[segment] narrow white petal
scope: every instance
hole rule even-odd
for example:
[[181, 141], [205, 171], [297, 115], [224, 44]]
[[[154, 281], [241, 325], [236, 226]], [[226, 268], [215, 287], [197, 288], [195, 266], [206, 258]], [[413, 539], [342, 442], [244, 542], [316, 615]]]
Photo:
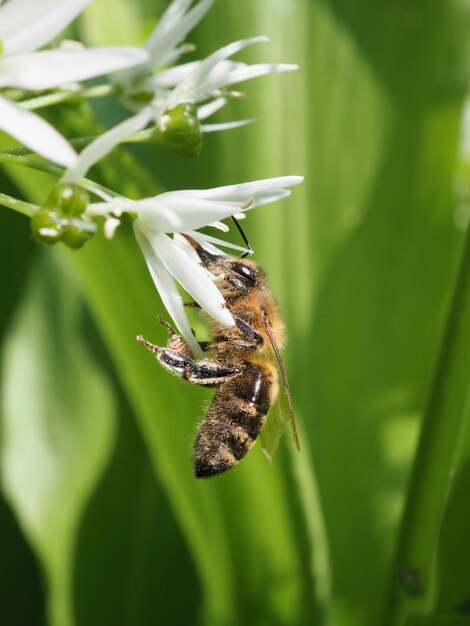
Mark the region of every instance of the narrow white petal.
[[181, 334], [193, 352], [196, 357], [202, 357], [203, 353], [193, 335], [186, 313], [181, 296], [172, 277], [158, 257], [156, 253], [143, 233], [137, 219], [134, 222], [134, 230], [137, 241], [141, 249], [156, 288], [161, 298], [163, 303]]
[[198, 98], [201, 100], [206, 98], [216, 91], [225, 87], [265, 75], [290, 71], [298, 69], [298, 65], [278, 64], [263, 64], [249, 65], [243, 64], [245, 67], [234, 68], [227, 72], [216, 71], [218, 66], [213, 70], [207, 78], [204, 85], [204, 90], [200, 89]]
[[246, 202], [248, 198], [253, 197], [255, 201], [259, 198], [265, 197], [268, 192], [282, 190], [287, 187], [291, 187], [300, 184], [303, 180], [303, 176], [284, 176], [279, 177], [226, 186], [205, 190], [190, 190], [183, 192], [198, 198], [204, 198], [210, 200], [218, 200], [236, 202]]
[[76, 153], [66, 140], [49, 124], [36, 114], [24, 109], [0, 96], [0, 128], [35, 152], [56, 163], [67, 167], [74, 166], [77, 161]]
[[0, 8], [0, 38], [2, 42], [5, 55], [36, 50], [44, 45], [65, 29], [72, 20], [89, 4], [90, 0], [11, 0]]
[[[224, 247], [242, 252], [243, 253], [250, 251], [246, 248], [223, 240], [197, 231], [189, 231], [187, 234], [200, 243], [207, 249], [211, 252], [215, 254], [225, 254], [220, 250], [216, 246]], [[211, 246], [210, 244], [216, 244]]]
[[[195, 262], [200, 264], [200, 260], [198, 255], [196, 251], [187, 240], [184, 236], [179, 233], [175, 233], [173, 236], [173, 241], [178, 245], [184, 249], [186, 253], [190, 255]], [[210, 277], [216, 278], [208, 272], [207, 272]]]
[[66, 171], [61, 182], [72, 182], [79, 181], [93, 165], [101, 159], [107, 154], [126, 137], [144, 128], [150, 120], [152, 116], [152, 107], [147, 107], [136, 115], [128, 119], [101, 135], [86, 147], [79, 155], [78, 162], [75, 167]]
[[169, 192], [155, 197], [136, 201], [124, 200], [121, 205], [124, 211], [135, 212], [143, 223], [150, 228], [162, 232], [184, 232], [188, 230], [194, 230], [223, 219], [240, 211], [242, 203], [229, 203], [218, 201], [207, 200], [203, 198], [199, 198], [185, 192]]
[[17, 55], [1, 58], [0, 87], [16, 87], [24, 89], [40, 90], [52, 88], [106, 74], [140, 63], [148, 58], [147, 53], [139, 48], [125, 47], [105, 47], [79, 50], [66, 50], [56, 49]]
[[149, 52], [151, 57], [151, 65], [154, 67], [162, 64], [168, 61], [169, 56], [172, 55], [175, 48], [197, 24], [204, 16], [212, 5], [213, 0], [203, 0], [193, 7], [190, 11], [186, 13], [190, 3], [185, 0], [175, 0], [163, 15], [156, 27], [144, 45]]
[[206, 119], [222, 108], [227, 103], [227, 99], [223, 97], [220, 97], [205, 105], [198, 107], [197, 114], [200, 121]]
[[194, 70], [201, 61], [195, 61], [179, 65], [162, 71], [152, 77], [153, 85], [155, 87], [160, 87], [173, 88]]
[[255, 43], [265, 42], [269, 40], [265, 36], [260, 36], [240, 41], [234, 42], [218, 50], [198, 64], [174, 90], [170, 95], [167, 102], [167, 108], [171, 109], [180, 102], [193, 101], [197, 102], [206, 98], [210, 95], [210, 91], [208, 92], [206, 86], [207, 77], [216, 65], [228, 57], [238, 52], [244, 48]]
[[249, 118], [249, 119], [220, 123], [209, 124], [201, 125], [201, 131], [205, 133], [214, 132], [238, 128], [248, 125], [256, 121], [258, 118]]
[[153, 232], [148, 238], [154, 251], [159, 257], [169, 272], [206, 312], [220, 323], [229, 326], [234, 325], [234, 321], [222, 295], [203, 267], [169, 237], [162, 233]]
[[[165, 87], [167, 88], [174, 87], [192, 73], [203, 61], [194, 61], [172, 67], [160, 72], [153, 77], [153, 83], [155, 87]], [[247, 67], [246, 63], [232, 61], [230, 60], [223, 60], [218, 62], [216, 66], [210, 71], [210, 78], [218, 78]]]

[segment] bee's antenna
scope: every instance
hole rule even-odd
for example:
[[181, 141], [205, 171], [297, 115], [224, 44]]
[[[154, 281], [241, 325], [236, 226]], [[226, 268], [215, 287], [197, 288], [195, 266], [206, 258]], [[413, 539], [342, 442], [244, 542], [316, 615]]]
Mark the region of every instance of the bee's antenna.
[[240, 255], [240, 258], [245, 258], [250, 255], [254, 252], [241, 226], [239, 222], [235, 216], [232, 216], [232, 219], [240, 234], [248, 250]]
[[220, 258], [220, 256], [215, 255], [211, 253], [207, 250], [198, 242], [186, 233], [180, 233], [188, 242], [191, 246], [196, 252], [201, 260], [204, 266], [213, 261]]

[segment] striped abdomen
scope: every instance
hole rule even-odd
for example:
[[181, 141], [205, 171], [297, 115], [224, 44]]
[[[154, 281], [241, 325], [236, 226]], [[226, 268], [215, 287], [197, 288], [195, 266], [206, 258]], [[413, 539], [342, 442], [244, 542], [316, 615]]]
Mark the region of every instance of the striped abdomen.
[[273, 384], [274, 373], [270, 367], [263, 367], [255, 363], [243, 361], [241, 374], [226, 382], [221, 384], [216, 392], [206, 417], [200, 426], [194, 448], [196, 477], [207, 477], [225, 472], [238, 462], [253, 446], [266, 421], [266, 415], [272, 402]]

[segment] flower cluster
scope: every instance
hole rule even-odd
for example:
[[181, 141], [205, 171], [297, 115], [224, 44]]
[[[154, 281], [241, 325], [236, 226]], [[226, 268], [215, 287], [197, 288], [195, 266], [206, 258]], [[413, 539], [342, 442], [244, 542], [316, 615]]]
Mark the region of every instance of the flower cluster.
[[[173, 0], [142, 48], [116, 47], [87, 48], [76, 42], [63, 42], [56, 47], [41, 49], [59, 35], [91, 0], [9, 0], [0, 7], [0, 128], [32, 151], [64, 168], [62, 177], [45, 202], [32, 216], [31, 224], [34, 235], [41, 242], [51, 244], [60, 241], [73, 248], [80, 248], [96, 231], [98, 218], [104, 218], [104, 235], [112, 237], [123, 213], [132, 214], [136, 239], [145, 257], [151, 275], [164, 303], [178, 328], [195, 353], [200, 352], [188, 323], [177, 282], [187, 291], [199, 305], [222, 324], [232, 325], [234, 321], [210, 274], [201, 266], [193, 250], [181, 233], [188, 233], [207, 248], [223, 254], [217, 246], [239, 248], [197, 230], [204, 226], [221, 227], [220, 220], [230, 217], [242, 218], [248, 209], [283, 198], [290, 193], [288, 188], [302, 181], [298, 176], [283, 177], [206, 190], [176, 191], [138, 200], [127, 199], [84, 178], [90, 168], [123, 141], [144, 139], [168, 146], [183, 156], [196, 156], [201, 152], [203, 133], [235, 128], [253, 121], [249, 119], [209, 124], [208, 119], [240, 92], [230, 90], [233, 85], [263, 75], [293, 70], [298, 66], [283, 64], [247, 64], [230, 58], [249, 45], [268, 41], [265, 37], [254, 37], [228, 44], [202, 60], [173, 65], [184, 54], [195, 50], [184, 39], [210, 8], [213, 0]], [[59, 132], [31, 109], [87, 96], [86, 80], [111, 74], [100, 87], [104, 95], [114, 94], [130, 112], [129, 117], [93, 140], [79, 154]], [[98, 197], [99, 202], [90, 202], [89, 192]]]
[[[87, 49], [80, 46], [74, 46], [37, 51], [59, 34], [88, 4], [91, 0], [62, 0], [58, 2], [47, 0], [37, 0], [33, 3], [23, 0], [11, 0], [0, 7], [0, 89], [16, 88], [25, 92], [48, 90], [124, 69], [146, 61], [149, 55], [144, 50], [125, 47], [116, 47]], [[0, 128], [37, 153], [67, 168], [77, 164], [77, 155], [70, 145], [51, 125], [10, 98], [0, 95]]]

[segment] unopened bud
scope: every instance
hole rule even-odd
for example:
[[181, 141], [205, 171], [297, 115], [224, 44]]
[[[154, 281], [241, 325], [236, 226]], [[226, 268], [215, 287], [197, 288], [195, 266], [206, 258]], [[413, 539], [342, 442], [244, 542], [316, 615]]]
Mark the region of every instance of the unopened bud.
[[38, 241], [48, 244], [53, 244], [61, 241], [70, 248], [76, 249], [82, 247], [85, 243], [96, 231], [96, 223], [85, 213], [89, 200], [89, 194], [77, 184], [58, 184], [52, 189], [43, 206], [31, 219], [31, 227], [33, 234]]
[[64, 184], [62, 183], [55, 186], [51, 191], [44, 204], [44, 208], [54, 210], [65, 216], [81, 216], [85, 211], [89, 202], [89, 196], [88, 192], [76, 184]]
[[47, 244], [53, 244], [59, 241], [62, 236], [63, 228], [60, 217], [57, 213], [44, 208], [42, 208], [31, 217], [31, 228], [34, 236], [39, 242]]
[[192, 103], [182, 103], [162, 115], [154, 132], [155, 137], [158, 142], [171, 148], [178, 154], [185, 157], [198, 156], [202, 148], [202, 134], [200, 121], [197, 115], [197, 107]]
[[65, 245], [73, 249], [81, 248], [96, 232], [96, 224], [89, 218], [83, 217], [81, 218], [68, 220], [64, 227], [63, 233], [61, 239]]

